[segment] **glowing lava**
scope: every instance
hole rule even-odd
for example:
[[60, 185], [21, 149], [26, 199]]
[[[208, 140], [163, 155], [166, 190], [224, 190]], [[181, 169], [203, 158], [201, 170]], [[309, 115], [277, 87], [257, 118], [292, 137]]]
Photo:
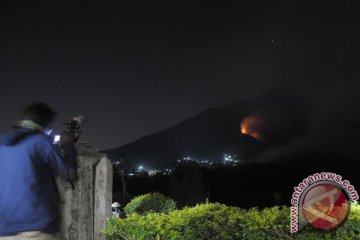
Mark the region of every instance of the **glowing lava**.
[[245, 117], [242, 121], [240, 125], [240, 129], [242, 134], [245, 134], [253, 137], [258, 140], [261, 140], [262, 136], [261, 137], [261, 132], [263, 128], [264, 124], [264, 122], [262, 118], [258, 116], [252, 115]]

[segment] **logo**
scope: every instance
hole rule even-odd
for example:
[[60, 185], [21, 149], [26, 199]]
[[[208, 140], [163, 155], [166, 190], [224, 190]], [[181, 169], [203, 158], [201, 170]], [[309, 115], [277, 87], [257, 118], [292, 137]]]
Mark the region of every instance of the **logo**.
[[317, 229], [322, 230], [330, 230], [342, 225], [346, 220], [350, 212], [351, 201], [355, 201], [359, 199], [358, 193], [348, 180], [343, 181], [341, 176], [335, 173], [323, 172], [314, 174], [304, 179], [294, 190], [291, 201], [291, 214], [290, 229], [293, 234], [308, 224]]
[[320, 183], [315, 183], [313, 187], [310, 187], [308, 191], [304, 193], [304, 196], [300, 204], [300, 208], [304, 217], [307, 222], [315, 228], [323, 230], [329, 230], [335, 228], [345, 222], [346, 219], [350, 211], [350, 203], [349, 198], [345, 192], [340, 186], [336, 186], [329, 182], [318, 182]]

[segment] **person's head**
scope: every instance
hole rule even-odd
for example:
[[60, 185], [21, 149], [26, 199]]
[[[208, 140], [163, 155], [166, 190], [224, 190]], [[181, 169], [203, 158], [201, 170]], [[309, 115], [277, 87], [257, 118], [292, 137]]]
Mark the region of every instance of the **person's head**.
[[22, 115], [24, 121], [25, 120], [30, 120], [36, 123], [44, 128], [49, 127], [55, 119], [57, 115], [57, 113], [49, 106], [46, 103], [42, 102], [38, 102], [30, 105], [25, 108]]

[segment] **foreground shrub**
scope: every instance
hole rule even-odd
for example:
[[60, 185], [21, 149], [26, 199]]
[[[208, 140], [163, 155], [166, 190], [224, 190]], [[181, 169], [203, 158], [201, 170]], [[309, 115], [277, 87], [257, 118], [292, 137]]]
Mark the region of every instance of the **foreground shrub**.
[[125, 206], [124, 209], [125, 213], [128, 215], [136, 213], [137, 214], [144, 214], [149, 212], [162, 213], [167, 213], [176, 209], [176, 205], [175, 201], [169, 198], [168, 198], [161, 194], [157, 193], [148, 193], [150, 194], [141, 195], [136, 197]]
[[[105, 233], [109, 239], [124, 239], [120, 236], [124, 236], [128, 239], [182, 239], [186, 240], [201, 239], [242, 239], [248, 236], [254, 235], [253, 231], [262, 228], [267, 230], [271, 226], [276, 228], [279, 232], [285, 228], [284, 223], [285, 215], [289, 217], [289, 210], [277, 207], [271, 208], [261, 211], [254, 209], [247, 211], [217, 203], [207, 203], [201, 204], [191, 208], [187, 207], [181, 210], [172, 211], [167, 214], [161, 213], [149, 213], [145, 215], [132, 214], [126, 219], [110, 219]], [[266, 231], [256, 233], [259, 240], [264, 238]]]
[[132, 214], [126, 219], [110, 219], [105, 232], [107, 239], [113, 240], [122, 239], [127, 239], [131, 240], [140, 239], [198, 240], [202, 239], [211, 240], [241, 239], [260, 240], [299, 239], [308, 240], [329, 239], [347, 240], [360, 238], [360, 206], [357, 204], [353, 204], [351, 213], [347, 222], [335, 231], [325, 232], [318, 231], [308, 226], [298, 233], [291, 235], [289, 228], [289, 216], [290, 212], [288, 207], [274, 207], [261, 210], [254, 208], [249, 210], [245, 210], [216, 203], [208, 203], [195, 206], [195, 207], [172, 211], [167, 214], [161, 213], [151, 213], [144, 215]]

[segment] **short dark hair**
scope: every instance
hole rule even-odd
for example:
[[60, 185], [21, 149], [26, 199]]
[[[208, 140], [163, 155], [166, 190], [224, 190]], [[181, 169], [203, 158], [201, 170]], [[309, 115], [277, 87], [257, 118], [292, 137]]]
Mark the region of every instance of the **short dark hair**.
[[53, 122], [57, 114], [50, 106], [43, 102], [38, 102], [30, 105], [25, 108], [23, 112], [23, 119], [26, 120], [31, 120], [36, 123], [43, 127], [47, 127], [52, 122]]

